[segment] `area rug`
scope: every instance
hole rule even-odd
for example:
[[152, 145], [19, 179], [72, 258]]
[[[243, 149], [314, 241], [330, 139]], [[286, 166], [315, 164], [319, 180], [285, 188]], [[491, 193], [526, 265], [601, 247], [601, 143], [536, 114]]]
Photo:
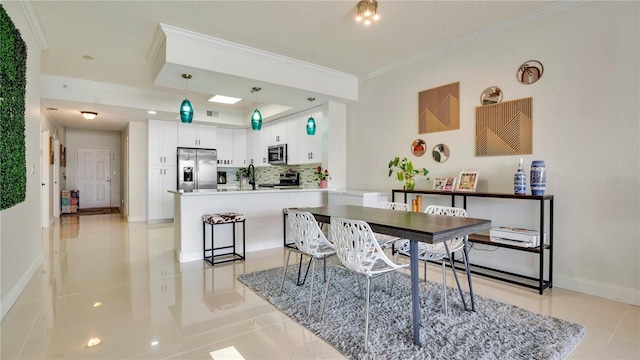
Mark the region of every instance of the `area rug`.
[[120, 213], [119, 208], [115, 207], [106, 207], [102, 208], [96, 208], [78, 209], [77, 213], [69, 213], [61, 214], [61, 216], [76, 216], [93, 215], [114, 214], [118, 214]]
[[289, 267], [282, 294], [278, 295], [283, 267], [239, 275], [237, 279], [290, 317], [316, 334], [350, 359], [553, 359], [565, 359], [585, 335], [584, 327], [567, 321], [539, 314], [475, 294], [476, 312], [465, 311], [456, 288], [447, 288], [449, 316], [445, 315], [443, 308], [441, 284], [420, 281], [421, 328], [420, 333], [421, 348], [413, 345], [411, 310], [410, 276], [397, 273], [392, 295], [388, 292], [390, 279], [379, 278], [372, 281], [368, 352], [364, 352], [364, 280], [341, 269], [333, 272], [323, 320], [318, 320], [324, 289], [321, 266], [317, 266], [311, 316], [307, 316], [309, 281], [303, 286], [295, 286], [298, 264]]

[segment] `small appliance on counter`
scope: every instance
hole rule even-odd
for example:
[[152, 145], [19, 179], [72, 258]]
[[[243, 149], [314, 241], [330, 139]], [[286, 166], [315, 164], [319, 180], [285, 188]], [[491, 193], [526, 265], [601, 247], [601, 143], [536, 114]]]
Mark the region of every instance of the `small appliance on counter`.
[[227, 182], [227, 172], [222, 171], [218, 171], [217, 174], [217, 182], [219, 185], [222, 184], [226, 184]]
[[198, 189], [217, 189], [217, 151], [213, 149], [185, 148], [177, 148], [178, 169], [177, 174], [177, 189], [189, 192]]
[[300, 188], [299, 172], [288, 172], [279, 174], [279, 182], [272, 184], [260, 184], [259, 187], [266, 188], [276, 188], [280, 189], [285, 188], [289, 189], [294, 188]]

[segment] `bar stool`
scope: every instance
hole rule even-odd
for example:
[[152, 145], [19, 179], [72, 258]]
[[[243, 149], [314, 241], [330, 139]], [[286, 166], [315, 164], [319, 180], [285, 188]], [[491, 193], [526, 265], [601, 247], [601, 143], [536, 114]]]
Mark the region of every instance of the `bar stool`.
[[[214, 214], [207, 214], [202, 216], [203, 226], [203, 259], [211, 265], [245, 259], [245, 240], [246, 236], [245, 225], [245, 217], [243, 214], [233, 213], [216, 213]], [[214, 238], [214, 225], [231, 224], [233, 228], [233, 243], [229, 246], [215, 247]], [[242, 256], [236, 250], [236, 223], [242, 223], [243, 238], [242, 243]], [[211, 227], [211, 248], [207, 248], [206, 243], [206, 226], [208, 223]], [[216, 254], [213, 252], [224, 249], [232, 249], [232, 253]], [[222, 260], [214, 261], [214, 258], [219, 257], [230, 257]], [[207, 256], [207, 252], [211, 252], [209, 256]]]
[[283, 208], [283, 246], [291, 248], [296, 249], [295, 242], [296, 241], [288, 243], [287, 242], [287, 225], [288, 211], [291, 210], [295, 210], [299, 208], [295, 207], [289, 207], [287, 208]]

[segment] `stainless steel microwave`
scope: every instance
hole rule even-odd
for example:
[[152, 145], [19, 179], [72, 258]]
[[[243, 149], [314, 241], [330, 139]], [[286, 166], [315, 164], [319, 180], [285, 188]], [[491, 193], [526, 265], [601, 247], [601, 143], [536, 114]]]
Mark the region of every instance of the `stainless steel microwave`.
[[287, 144], [282, 144], [280, 145], [274, 145], [268, 147], [268, 163], [272, 165], [287, 165]]

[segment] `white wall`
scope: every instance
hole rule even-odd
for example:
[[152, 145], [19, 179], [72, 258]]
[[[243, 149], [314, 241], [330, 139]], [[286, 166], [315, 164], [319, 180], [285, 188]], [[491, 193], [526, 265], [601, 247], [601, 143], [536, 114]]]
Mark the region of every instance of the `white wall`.
[[128, 137], [129, 145], [128, 169], [125, 175], [128, 188], [128, 200], [124, 200], [128, 203], [128, 216], [127, 218], [129, 222], [138, 222], [147, 220], [147, 184], [148, 156], [147, 151], [148, 147], [147, 142], [147, 136], [148, 128], [146, 123], [130, 122], [125, 133]]
[[[411, 158], [416, 166], [429, 168], [431, 177], [457, 176], [461, 169], [474, 168], [480, 171], [479, 191], [512, 193], [513, 178], [520, 156], [476, 157], [474, 153], [475, 109], [485, 88], [496, 85], [504, 91], [504, 101], [533, 96], [533, 154], [524, 156], [527, 173], [532, 160], [544, 160], [548, 169], [546, 193], [555, 195], [555, 233], [554, 286], [640, 305], [640, 220], [639, 79], [639, 26], [640, 2], [590, 2], [572, 9], [425, 59], [360, 83], [360, 101], [349, 108], [348, 141], [348, 186], [352, 188], [388, 191], [402, 185], [387, 175], [387, 163], [395, 156]], [[456, 81], [460, 82], [460, 130], [418, 135], [418, 92]], [[469, 206], [470, 215], [491, 217], [495, 225], [528, 225], [537, 210], [511, 203], [478, 201]], [[501, 249], [495, 252], [472, 251], [472, 261], [489, 262], [507, 269], [520, 269], [526, 273], [534, 273], [537, 259], [529, 254]], [[426, 140], [428, 150], [440, 142], [451, 147], [451, 158], [439, 165], [427, 155], [417, 158], [410, 153], [410, 145], [416, 137]], [[542, 61], [545, 73], [536, 84], [523, 85], [515, 80], [519, 65], [531, 59]], [[419, 181], [417, 189], [429, 189], [431, 182]]]
[[[120, 207], [121, 191], [120, 175], [121, 167], [121, 132], [113, 131], [101, 131], [81, 129], [72, 129], [70, 128], [66, 130], [67, 152], [67, 162], [66, 173], [67, 177], [66, 184], [69, 190], [78, 189], [77, 184], [77, 154], [78, 148], [107, 148], [111, 150], [112, 157], [111, 162], [111, 184], [110, 207]], [[80, 193], [80, 207], [82, 207], [82, 193]]]
[[40, 210], [41, 205], [40, 192], [41, 185], [40, 148], [40, 128], [41, 124], [39, 83], [40, 57], [40, 49], [37, 39], [33, 34], [19, 2], [3, 2], [3, 6], [21, 33], [22, 38], [26, 42], [28, 51], [27, 60], [27, 85], [25, 119], [25, 126], [27, 189], [25, 201], [10, 208], [0, 212], [0, 272], [1, 318], [5, 315], [38, 267], [43, 262], [42, 256]]

